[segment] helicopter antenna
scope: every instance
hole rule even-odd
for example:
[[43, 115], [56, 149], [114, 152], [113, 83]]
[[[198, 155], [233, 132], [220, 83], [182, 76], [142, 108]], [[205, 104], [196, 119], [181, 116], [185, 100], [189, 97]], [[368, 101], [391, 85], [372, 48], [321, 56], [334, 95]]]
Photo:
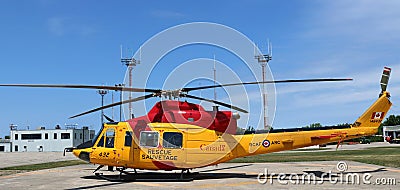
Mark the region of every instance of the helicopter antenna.
[[[131, 88], [132, 88], [132, 78], [133, 80], [132, 73], [133, 67], [137, 65], [138, 64], [140, 64], [140, 60], [136, 60], [133, 56], [130, 58], [124, 58], [122, 54], [122, 44], [121, 47], [121, 60], [120, 58], [121, 63], [128, 67], [129, 76], [128, 87]], [[133, 114], [132, 103], [131, 101], [129, 104], [129, 119], [131, 119], [133, 118]], [[129, 92], [129, 99], [132, 99], [132, 92]], [[140, 50], [140, 58], [141, 56], [141, 48]]]
[[266, 69], [265, 68], [268, 63], [268, 62], [272, 60], [272, 47], [268, 39], [268, 54], [262, 54], [256, 55], [256, 44], [254, 48], [255, 54], [255, 58], [261, 66], [262, 68], [262, 87], [263, 105], [263, 126], [265, 130], [268, 130], [268, 126], [267, 107], [267, 96], [265, 86]]

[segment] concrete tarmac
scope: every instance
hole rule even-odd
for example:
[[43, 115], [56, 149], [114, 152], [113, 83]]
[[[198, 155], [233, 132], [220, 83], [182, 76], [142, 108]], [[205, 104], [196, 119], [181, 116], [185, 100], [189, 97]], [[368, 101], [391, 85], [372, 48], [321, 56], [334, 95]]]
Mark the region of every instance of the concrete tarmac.
[[[367, 164], [350, 161], [346, 162], [348, 167], [344, 173], [340, 173], [336, 167], [338, 162], [332, 161], [324, 161], [322, 162], [299, 162], [277, 163], [253, 163], [249, 164], [241, 163], [227, 163], [209, 167], [197, 169], [191, 172], [200, 172], [189, 176], [194, 178], [192, 181], [184, 182], [166, 182], [159, 179], [162, 177], [170, 178], [172, 176], [179, 177], [179, 171], [175, 172], [164, 172], [160, 174], [148, 173], [142, 173], [147, 171], [138, 171], [140, 176], [145, 176], [144, 180], [120, 182], [113, 182], [98, 178], [92, 172], [96, 167], [90, 164], [21, 173], [10, 175], [0, 176], [0, 189], [112, 189], [161, 189], [165, 188], [186, 189], [265, 189], [269, 188], [280, 189], [320, 189], [385, 189], [399, 189], [400, 185], [400, 169]], [[116, 178], [118, 177], [118, 172], [111, 172], [99, 170], [105, 175]], [[262, 174], [267, 172], [267, 182]], [[301, 176], [305, 176], [303, 182]]]
[[70, 153], [66, 153], [65, 157], [64, 155], [63, 157], [63, 152], [0, 152], [0, 168], [23, 165], [44, 163], [62, 161], [71, 160], [75, 160], [77, 159], [74, 155]]
[[[269, 188], [280, 189], [372, 189], [400, 189], [400, 169], [349, 161], [344, 161], [347, 165], [347, 170], [340, 172], [337, 167], [338, 161], [320, 161], [316, 162], [297, 162], [275, 163], [228, 163], [192, 170], [193, 174], [185, 175], [185, 178], [191, 178], [192, 180], [185, 182], [167, 182], [168, 180], [180, 177], [180, 171], [154, 173], [154, 171], [139, 171], [135, 181], [132, 176], [129, 177], [121, 176], [128, 181], [122, 182], [113, 182], [98, 178], [92, 173], [97, 166], [89, 164], [50, 169], [12, 174], [0, 175], [0, 189], [11, 189], [15, 190], [22, 189], [161, 189], [165, 188], [184, 189], [265, 189]], [[77, 159], [70, 153], [63, 157], [61, 152], [26, 152], [24, 153], [0, 153], [0, 168], [11, 166]], [[370, 145], [344, 145], [339, 149], [360, 149], [373, 146], [398, 146], [400, 145], [378, 144], [374, 143]], [[120, 172], [109, 172], [104, 170], [99, 171], [106, 176], [117, 178]], [[267, 178], [266, 180], [263, 173], [267, 173]]]

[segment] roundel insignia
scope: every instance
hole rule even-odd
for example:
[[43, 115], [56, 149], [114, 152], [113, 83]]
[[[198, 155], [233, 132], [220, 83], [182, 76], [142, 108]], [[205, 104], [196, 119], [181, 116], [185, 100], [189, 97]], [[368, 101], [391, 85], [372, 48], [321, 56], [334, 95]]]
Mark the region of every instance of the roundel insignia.
[[270, 141], [268, 140], [264, 140], [262, 143], [263, 146], [267, 148], [268, 147], [270, 146]]

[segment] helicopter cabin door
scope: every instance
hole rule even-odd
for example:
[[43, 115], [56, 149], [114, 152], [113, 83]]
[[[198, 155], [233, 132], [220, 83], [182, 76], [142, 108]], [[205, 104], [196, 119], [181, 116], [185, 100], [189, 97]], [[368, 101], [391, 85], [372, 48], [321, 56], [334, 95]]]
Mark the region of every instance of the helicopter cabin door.
[[153, 131], [141, 131], [139, 139], [139, 149], [135, 149], [136, 153], [134, 154], [140, 157], [135, 161], [140, 162], [141, 168], [148, 169], [160, 169], [169, 170], [174, 169], [181, 166], [185, 163], [186, 159], [185, 152], [183, 148], [184, 140], [184, 134], [180, 131], [166, 131], [162, 129], [160, 129]]
[[120, 123], [119, 127], [117, 131], [116, 148], [117, 156], [116, 154], [117, 163], [121, 166], [128, 167], [133, 164], [133, 150], [132, 146], [133, 142], [133, 132], [127, 129], [131, 127], [128, 127]]

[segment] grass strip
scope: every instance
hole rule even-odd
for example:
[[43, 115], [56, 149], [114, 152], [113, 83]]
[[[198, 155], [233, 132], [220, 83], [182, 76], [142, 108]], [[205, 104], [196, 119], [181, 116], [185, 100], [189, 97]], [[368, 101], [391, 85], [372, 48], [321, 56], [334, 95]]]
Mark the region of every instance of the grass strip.
[[4, 168], [0, 168], [0, 170], [18, 170], [31, 171], [47, 169], [62, 167], [69, 166], [84, 164], [86, 164], [88, 163], [80, 160], [69, 160], [67, 161], [61, 161], [44, 163], [36, 164], [25, 165], [8, 167]]
[[342, 160], [355, 161], [370, 164], [392, 167], [400, 168], [400, 147], [381, 147], [377, 148], [370, 148], [359, 150], [349, 150], [327, 151], [313, 151], [311, 152], [291, 151], [280, 153], [281, 152], [239, 158], [229, 161], [232, 163], [253, 163], [276, 162], [291, 162], [314, 161], [335, 161]]

